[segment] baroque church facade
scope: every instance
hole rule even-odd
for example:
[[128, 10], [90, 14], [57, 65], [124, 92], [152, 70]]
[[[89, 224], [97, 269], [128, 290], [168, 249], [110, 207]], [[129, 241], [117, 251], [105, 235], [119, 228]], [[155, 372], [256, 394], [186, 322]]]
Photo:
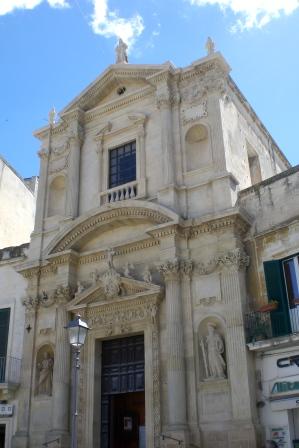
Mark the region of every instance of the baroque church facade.
[[240, 192], [289, 169], [290, 165], [230, 76], [230, 68], [223, 56], [208, 45], [208, 54], [185, 68], [176, 68], [169, 62], [158, 65], [135, 65], [126, 63], [126, 51], [119, 42], [117, 63], [110, 66], [61, 112], [57, 123], [51, 114], [49, 125], [34, 133], [40, 141], [40, 175], [35, 225], [27, 258], [18, 269], [28, 283], [25, 311], [22, 375], [19, 397], [17, 429], [11, 445], [16, 448], [36, 448], [54, 440], [63, 448], [70, 447], [71, 398], [73, 387], [70, 347], [65, 326], [78, 312], [90, 327], [80, 360], [78, 446], [87, 448], [154, 447], [172, 447], [177, 446], [213, 448], [253, 448], [258, 447], [263, 433], [257, 408], [254, 355], [246, 346], [245, 317], [251, 298], [248, 286], [248, 269], [252, 264], [252, 254], [248, 242], [258, 204], [243, 200]]

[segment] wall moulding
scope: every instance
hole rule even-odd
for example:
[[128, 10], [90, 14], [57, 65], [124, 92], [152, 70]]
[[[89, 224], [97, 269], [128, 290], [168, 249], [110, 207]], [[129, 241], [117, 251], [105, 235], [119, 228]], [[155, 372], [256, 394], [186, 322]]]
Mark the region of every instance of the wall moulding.
[[67, 231], [66, 235], [57, 237], [48, 249], [48, 252], [52, 254], [58, 252], [62, 252], [73, 247], [75, 243], [79, 241], [82, 237], [106, 224], [110, 223], [121, 218], [126, 219], [142, 219], [151, 221], [156, 224], [163, 224], [170, 221], [174, 218], [167, 215], [166, 209], [165, 212], [147, 207], [140, 206], [140, 202], [134, 206], [128, 204], [129, 201], [126, 201], [125, 205], [117, 204], [114, 209], [110, 204], [103, 208], [103, 210], [95, 215], [84, 219], [72, 228]]

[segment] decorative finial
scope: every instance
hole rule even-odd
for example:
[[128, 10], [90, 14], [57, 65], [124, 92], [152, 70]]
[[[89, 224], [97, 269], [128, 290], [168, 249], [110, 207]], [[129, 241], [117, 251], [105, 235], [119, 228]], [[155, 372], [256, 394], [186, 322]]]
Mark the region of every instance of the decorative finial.
[[205, 47], [207, 51], [207, 55], [212, 55], [215, 51], [215, 44], [211, 38], [212, 37], [208, 37]]
[[48, 115], [49, 123], [50, 125], [54, 125], [56, 122], [57, 114], [54, 106], [53, 106]]
[[115, 49], [116, 55], [116, 64], [121, 63], [128, 63], [128, 59], [127, 52], [128, 46], [120, 37], [118, 43], [118, 44]]

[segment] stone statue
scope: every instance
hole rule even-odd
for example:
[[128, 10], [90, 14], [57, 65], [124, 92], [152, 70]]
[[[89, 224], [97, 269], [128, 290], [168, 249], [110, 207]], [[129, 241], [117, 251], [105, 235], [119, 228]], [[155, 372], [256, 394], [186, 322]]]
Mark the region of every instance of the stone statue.
[[82, 282], [78, 281], [77, 282], [77, 289], [76, 294], [81, 294], [85, 289], [85, 288]]
[[56, 118], [57, 114], [55, 108], [53, 107], [49, 112], [48, 117], [49, 123], [50, 125], [54, 125], [56, 122]]
[[119, 39], [118, 44], [115, 49], [116, 55], [116, 64], [121, 63], [128, 63], [128, 59], [127, 52], [128, 47], [126, 43], [120, 38]]
[[226, 378], [226, 364], [223, 356], [224, 352], [224, 342], [222, 337], [216, 330], [216, 325], [210, 322], [207, 324], [208, 334], [205, 339], [201, 339], [200, 344], [202, 352], [204, 363], [206, 378], [209, 379], [222, 379]]
[[127, 262], [125, 265], [124, 270], [124, 276], [128, 278], [132, 278], [131, 272], [134, 268], [134, 265], [130, 263]]
[[113, 258], [114, 254], [115, 256], [115, 251], [111, 248], [110, 247], [107, 251], [107, 261], [109, 269], [114, 269]]
[[144, 282], [149, 283], [153, 282], [152, 281], [152, 276], [148, 265], [146, 265], [143, 272], [142, 277]]
[[39, 363], [37, 364], [37, 368], [39, 372], [38, 379], [37, 391], [37, 395], [46, 395], [51, 396], [52, 394], [53, 378], [53, 368], [54, 362], [47, 351], [45, 351], [43, 355], [43, 360]]
[[209, 37], [208, 37], [205, 47], [207, 51], [207, 55], [212, 55], [215, 51], [215, 44], [211, 38]]

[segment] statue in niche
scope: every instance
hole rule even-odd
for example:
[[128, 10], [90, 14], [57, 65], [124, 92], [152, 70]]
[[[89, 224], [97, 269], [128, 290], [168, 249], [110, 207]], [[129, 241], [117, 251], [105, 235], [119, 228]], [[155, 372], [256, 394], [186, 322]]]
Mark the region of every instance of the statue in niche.
[[43, 359], [37, 365], [38, 376], [37, 391], [37, 395], [45, 395], [50, 396], [52, 395], [53, 379], [53, 369], [54, 361], [47, 350], [43, 354]]
[[224, 342], [222, 336], [216, 330], [216, 325], [210, 321], [207, 325], [208, 335], [200, 340], [200, 345], [201, 347], [204, 364], [206, 379], [210, 380], [213, 379], [222, 379], [226, 378], [226, 363], [224, 359], [224, 350], [225, 352]]
[[120, 37], [118, 43], [118, 44], [115, 49], [116, 55], [116, 63], [128, 63], [128, 59], [127, 52], [128, 46]]

